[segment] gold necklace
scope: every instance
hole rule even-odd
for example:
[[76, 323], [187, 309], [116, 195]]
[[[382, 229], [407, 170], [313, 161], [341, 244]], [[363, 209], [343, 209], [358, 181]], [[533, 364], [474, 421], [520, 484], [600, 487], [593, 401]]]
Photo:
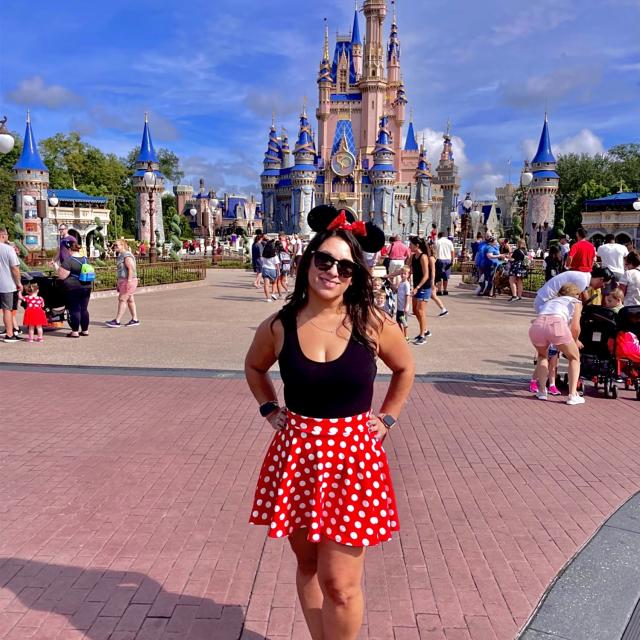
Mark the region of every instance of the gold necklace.
[[334, 334], [338, 334], [337, 333], [341, 326], [343, 326], [344, 320], [344, 316], [343, 318], [338, 326], [333, 330], [329, 330], [324, 328], [320, 326], [310, 318], [308, 320], [313, 326], [326, 333]]

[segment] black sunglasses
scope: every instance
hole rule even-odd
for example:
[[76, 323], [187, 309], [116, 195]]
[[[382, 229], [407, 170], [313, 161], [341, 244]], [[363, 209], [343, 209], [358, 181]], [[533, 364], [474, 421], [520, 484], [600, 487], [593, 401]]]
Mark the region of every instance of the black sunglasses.
[[330, 254], [322, 251], [314, 251], [313, 256], [314, 264], [317, 269], [321, 271], [329, 271], [337, 263], [337, 272], [340, 277], [345, 278], [351, 278], [358, 267], [356, 263], [347, 259], [338, 260]]

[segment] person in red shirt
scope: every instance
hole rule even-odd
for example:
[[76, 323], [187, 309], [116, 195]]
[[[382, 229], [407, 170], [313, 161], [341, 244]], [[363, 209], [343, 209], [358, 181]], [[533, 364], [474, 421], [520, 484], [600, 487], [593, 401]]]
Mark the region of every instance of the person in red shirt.
[[572, 246], [567, 257], [566, 262], [567, 269], [578, 271], [586, 273], [591, 272], [596, 258], [596, 250], [593, 244], [586, 239], [587, 235], [584, 229], [581, 227], [576, 230], [576, 241]]

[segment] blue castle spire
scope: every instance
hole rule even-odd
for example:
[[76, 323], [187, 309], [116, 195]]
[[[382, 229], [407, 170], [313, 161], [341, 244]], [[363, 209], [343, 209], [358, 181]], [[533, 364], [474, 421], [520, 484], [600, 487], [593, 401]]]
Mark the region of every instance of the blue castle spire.
[[362, 45], [362, 41], [359, 28], [358, 11], [357, 7], [356, 7], [353, 24], [352, 31], [351, 45]]
[[140, 151], [136, 161], [146, 163], [150, 162], [159, 164], [159, 160], [155, 151], [152, 141], [148, 121], [148, 116], [145, 112], [145, 121]]
[[395, 54], [397, 60], [401, 59], [400, 58], [400, 44], [399, 40], [398, 31], [395, 14], [392, 22], [388, 50], [388, 54], [387, 61], [390, 62], [394, 54]]
[[20, 157], [12, 169], [17, 170], [31, 170], [48, 171], [48, 169], [40, 157], [36, 142], [32, 131], [29, 111], [27, 111], [26, 127], [22, 152]]
[[300, 117], [300, 127], [298, 139], [294, 149], [294, 155], [301, 153], [310, 153], [315, 154], [315, 147], [308, 118], [307, 116], [306, 109], [304, 109]]
[[392, 143], [390, 131], [388, 127], [388, 115], [383, 115], [380, 119], [379, 133], [373, 153], [375, 163], [371, 171], [394, 171], [394, 157], [395, 153], [392, 147]]
[[551, 147], [547, 115], [545, 112], [545, 117], [544, 124], [536, 154], [532, 161], [533, 164], [539, 163], [544, 164], [556, 163], [556, 160], [552, 152]]
[[275, 125], [275, 121], [271, 126], [269, 134], [269, 138], [267, 151], [265, 152], [264, 163], [265, 169], [272, 167], [275, 165], [279, 165], [282, 157], [282, 150], [279, 143]]
[[408, 129], [404, 149], [406, 151], [416, 151], [419, 149], [415, 135], [413, 120], [411, 120]]
[[421, 145], [419, 160], [416, 172], [416, 178], [420, 179], [421, 178], [432, 179], [431, 167], [427, 159], [425, 147]]

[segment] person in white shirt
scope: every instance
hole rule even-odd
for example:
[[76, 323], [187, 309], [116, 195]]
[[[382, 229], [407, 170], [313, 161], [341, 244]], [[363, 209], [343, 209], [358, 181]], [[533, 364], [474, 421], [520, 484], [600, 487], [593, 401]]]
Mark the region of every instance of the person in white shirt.
[[435, 281], [438, 295], [448, 295], [447, 288], [452, 264], [455, 258], [455, 253], [454, 246], [451, 240], [445, 236], [444, 232], [439, 232], [436, 244], [436, 272]]
[[567, 257], [570, 251], [570, 244], [565, 234], [559, 240], [562, 262], [562, 264], [565, 265]]
[[580, 321], [582, 306], [580, 299], [583, 290], [581, 286], [572, 283], [568, 283], [561, 286], [557, 296], [551, 298], [543, 303], [538, 311], [538, 315], [529, 329], [529, 337], [537, 352], [537, 364], [534, 376], [538, 382], [537, 398], [541, 400], [547, 400], [547, 392], [546, 385], [549, 375], [548, 351], [551, 344], [568, 359], [569, 394], [566, 404], [573, 405], [583, 404], [586, 400], [576, 393], [580, 370], [580, 358], [578, 337], [580, 333]]
[[302, 238], [296, 234], [294, 234], [293, 239], [293, 253], [294, 259], [292, 267], [292, 276], [294, 276], [297, 272], [298, 267], [303, 254], [304, 247]]
[[624, 259], [629, 253], [628, 249], [623, 245], [616, 242], [614, 234], [606, 234], [605, 241], [597, 250], [597, 255], [602, 265], [608, 268], [619, 283], [624, 273]]
[[410, 306], [411, 286], [409, 280], [410, 271], [409, 267], [403, 267], [400, 278], [401, 279], [397, 287], [397, 303], [396, 320], [400, 327], [406, 339], [407, 337], [408, 317], [410, 310]]
[[277, 254], [274, 241], [270, 239], [265, 245], [263, 250], [261, 259], [262, 275], [264, 286], [264, 292], [267, 303], [273, 300], [277, 300], [279, 296], [276, 292], [277, 288], [277, 283], [280, 276], [280, 260]]
[[590, 273], [575, 271], [565, 271], [552, 278], [547, 282], [538, 291], [534, 303], [534, 309], [538, 314], [544, 303], [556, 297], [561, 287], [566, 284], [573, 284], [579, 287], [584, 297], [584, 293], [588, 288], [595, 289], [600, 289], [613, 278], [607, 267], [595, 266]]
[[620, 282], [620, 288], [625, 292], [624, 302], [624, 306], [633, 306], [640, 305], [640, 253], [636, 250], [629, 252], [625, 260], [625, 265], [626, 269]]

